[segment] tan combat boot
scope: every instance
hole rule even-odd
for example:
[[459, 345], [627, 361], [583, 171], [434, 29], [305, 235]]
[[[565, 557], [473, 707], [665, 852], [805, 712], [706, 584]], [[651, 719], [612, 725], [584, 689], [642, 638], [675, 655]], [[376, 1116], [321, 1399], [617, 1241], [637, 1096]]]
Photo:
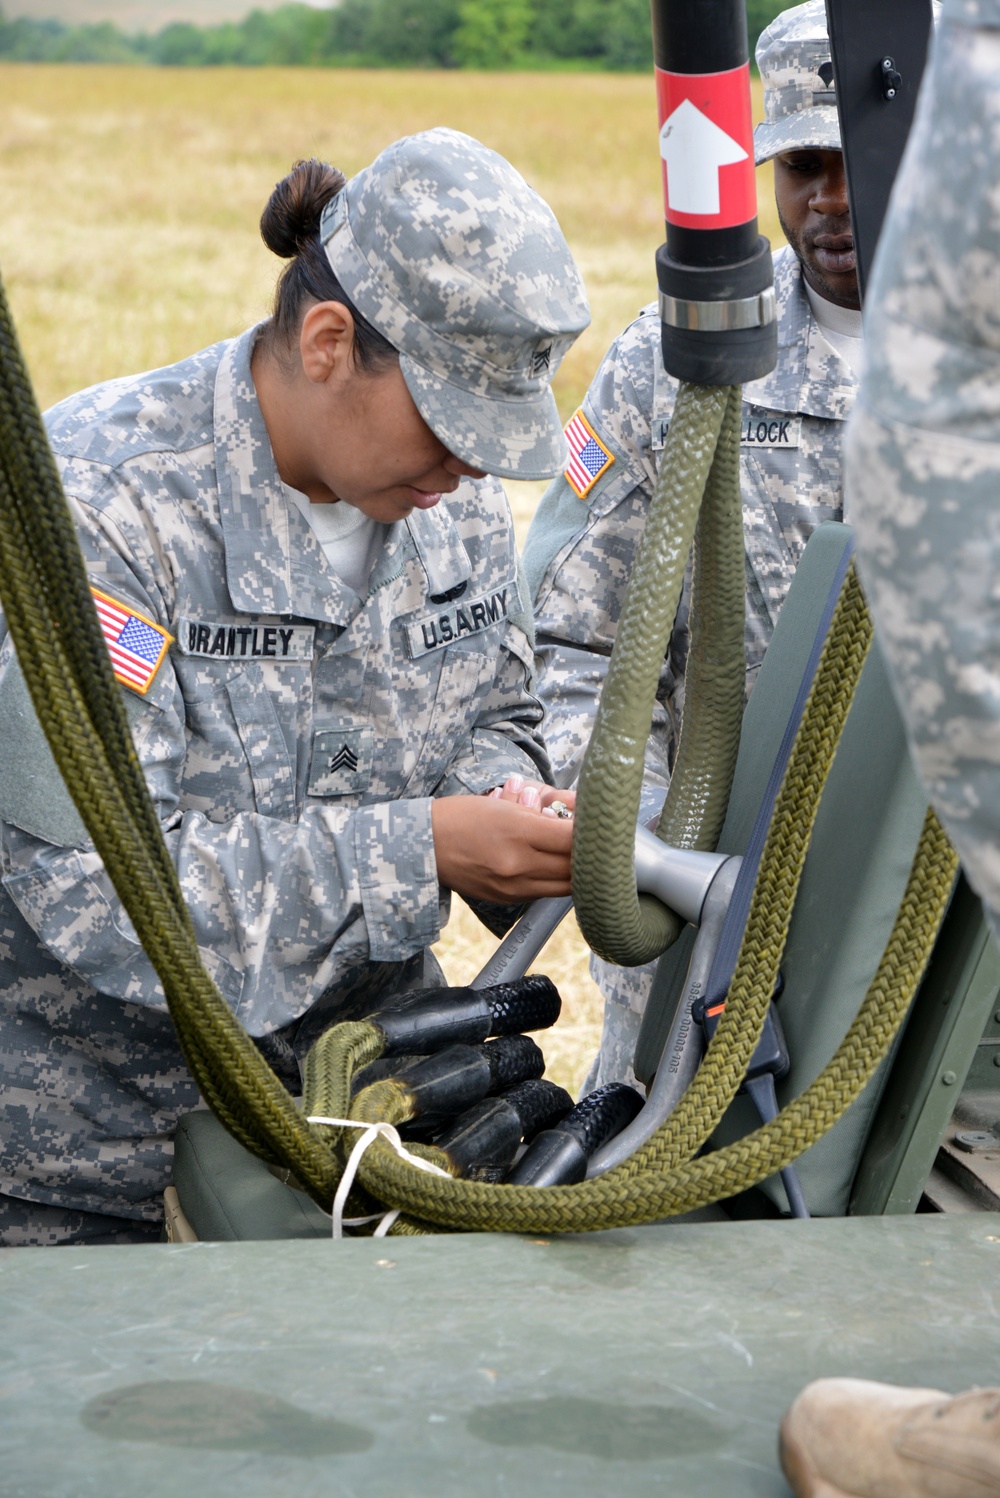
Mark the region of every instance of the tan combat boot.
[[779, 1447], [782, 1468], [798, 1498], [992, 1498], [1000, 1493], [1000, 1389], [975, 1389], [952, 1397], [940, 1391], [896, 1386], [848, 1378], [829, 1378], [810, 1383], [796, 1399], [782, 1420]]

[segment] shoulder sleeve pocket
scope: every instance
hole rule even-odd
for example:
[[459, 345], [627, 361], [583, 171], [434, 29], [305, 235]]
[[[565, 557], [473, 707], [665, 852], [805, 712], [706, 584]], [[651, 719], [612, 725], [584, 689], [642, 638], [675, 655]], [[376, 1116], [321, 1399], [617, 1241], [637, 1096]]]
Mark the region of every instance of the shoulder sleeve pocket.
[[[0, 762], [0, 819], [50, 843], [70, 847], [93, 846], [64, 781], [34, 709], [20, 665], [11, 654], [0, 676], [0, 741], [4, 746]], [[132, 693], [123, 693], [123, 701], [132, 732], [149, 705]]]
[[34, 709], [19, 663], [11, 658], [0, 680], [0, 736], [4, 749], [0, 764], [0, 819], [48, 842], [61, 846], [79, 847], [89, 843], [87, 832], [58, 768]]

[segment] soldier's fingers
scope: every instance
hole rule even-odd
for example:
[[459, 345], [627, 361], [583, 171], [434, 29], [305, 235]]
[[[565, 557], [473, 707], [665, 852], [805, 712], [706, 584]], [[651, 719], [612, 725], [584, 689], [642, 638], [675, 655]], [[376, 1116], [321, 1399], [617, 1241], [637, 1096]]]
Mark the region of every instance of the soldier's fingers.
[[521, 775], [512, 775], [500, 786], [493, 789], [489, 794], [490, 799], [497, 799], [517, 803], [521, 796], [527, 783]]
[[575, 809], [576, 794], [575, 790], [563, 790], [556, 787], [546, 785], [541, 787], [540, 801], [543, 809], [560, 804], [571, 812]]
[[536, 857], [545, 854], [568, 857], [571, 851], [573, 830], [573, 821], [555, 816], [543, 815], [533, 819], [517, 831]]
[[512, 802], [531, 810], [543, 810], [555, 802], [559, 803], [571, 810], [575, 800], [575, 792], [562, 791], [541, 781], [526, 779], [519, 775], [513, 775], [501, 786], [495, 788], [488, 793], [489, 799], [498, 799]]

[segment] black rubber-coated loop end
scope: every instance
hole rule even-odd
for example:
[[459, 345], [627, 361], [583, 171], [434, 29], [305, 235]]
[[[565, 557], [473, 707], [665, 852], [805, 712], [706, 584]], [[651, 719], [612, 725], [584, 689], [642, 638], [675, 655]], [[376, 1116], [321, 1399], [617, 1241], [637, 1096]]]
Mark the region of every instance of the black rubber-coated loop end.
[[614, 1082], [597, 1089], [583, 1098], [557, 1126], [560, 1131], [573, 1135], [579, 1142], [588, 1158], [634, 1120], [643, 1107], [643, 1097], [626, 1083]]
[[561, 998], [552, 980], [541, 974], [532, 975], [480, 990], [488, 1005], [492, 1019], [490, 1035], [501, 1036], [547, 1028], [555, 1023], [561, 1011]]
[[458, 1044], [412, 1062], [397, 1073], [397, 1081], [409, 1096], [412, 1117], [430, 1114], [447, 1116], [459, 1114], [486, 1096], [491, 1086], [491, 1070], [488, 1062], [482, 1054], [482, 1048]]
[[573, 1101], [568, 1092], [550, 1081], [537, 1080], [521, 1083], [502, 1094], [502, 1099], [515, 1109], [521, 1122], [521, 1136], [526, 1143], [542, 1130], [552, 1128], [573, 1109]]
[[506, 1178], [508, 1183], [537, 1187], [578, 1183], [585, 1178], [589, 1157], [631, 1122], [643, 1106], [643, 1100], [638, 1092], [626, 1084], [614, 1082], [596, 1090], [583, 1099], [553, 1127], [539, 1133]]
[[563, 1089], [548, 1081], [534, 1080], [518, 1084], [496, 1097], [488, 1098], [468, 1110], [436, 1138], [435, 1142], [447, 1155], [453, 1167], [464, 1175], [487, 1179], [482, 1173], [485, 1168], [498, 1173], [487, 1178], [499, 1179], [512, 1163], [522, 1139], [529, 1140], [540, 1130], [549, 1127], [571, 1110], [573, 1100]]
[[436, 1144], [447, 1156], [452, 1167], [463, 1175], [476, 1175], [480, 1180], [482, 1169], [488, 1167], [502, 1173], [511, 1165], [521, 1141], [522, 1123], [517, 1109], [501, 1097], [488, 1098], [465, 1112], [434, 1140]]
[[386, 1080], [395, 1079], [406, 1066], [424, 1058], [420, 1055], [412, 1054], [383, 1056], [358, 1069], [351, 1078], [351, 1094], [352, 1098], [369, 1085]]
[[579, 1142], [573, 1135], [563, 1132], [558, 1127], [540, 1132], [504, 1178], [508, 1184], [539, 1188], [548, 1186], [577, 1184], [585, 1179], [588, 1165], [588, 1158]]
[[486, 1042], [475, 1049], [485, 1058], [490, 1068], [490, 1093], [500, 1092], [520, 1082], [541, 1078], [545, 1068], [545, 1059], [540, 1047], [527, 1035], [510, 1035]]
[[454, 1044], [474, 1045], [486, 1039], [491, 1032], [492, 1015], [485, 991], [480, 992], [469, 987], [441, 987], [418, 991], [392, 1001], [383, 1009], [369, 1016], [370, 1022], [376, 1025], [385, 1037], [384, 1055], [389, 1056], [414, 1053], [429, 1054]]

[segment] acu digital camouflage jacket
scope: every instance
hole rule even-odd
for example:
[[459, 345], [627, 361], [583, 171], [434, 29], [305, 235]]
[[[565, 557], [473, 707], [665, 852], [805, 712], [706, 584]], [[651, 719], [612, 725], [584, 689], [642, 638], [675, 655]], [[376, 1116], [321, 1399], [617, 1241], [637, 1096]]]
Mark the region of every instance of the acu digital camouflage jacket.
[[[521, 610], [511, 516], [498, 483], [464, 481], [454, 494], [388, 528], [364, 600], [342, 583], [280, 483], [250, 375], [254, 330], [172, 367], [85, 391], [52, 410], [48, 426], [94, 586], [108, 607], [138, 621], [128, 638], [154, 662], [165, 634], [173, 638], [145, 691], [124, 691], [136, 745], [209, 970], [242, 1024], [255, 1037], [289, 1026], [298, 1050], [345, 1003], [421, 982], [446, 909], [438, 882], [431, 828], [431, 797], [485, 791], [513, 773], [548, 777], [532, 680], [530, 621]], [[5, 1101], [0, 1192], [37, 1202], [149, 1219], [158, 1216], [175, 1121], [198, 1098], [174, 1039], [161, 988], [64, 788], [35, 718], [8, 638], [0, 655], [0, 726], [6, 748], [0, 775], [0, 1064]]]

